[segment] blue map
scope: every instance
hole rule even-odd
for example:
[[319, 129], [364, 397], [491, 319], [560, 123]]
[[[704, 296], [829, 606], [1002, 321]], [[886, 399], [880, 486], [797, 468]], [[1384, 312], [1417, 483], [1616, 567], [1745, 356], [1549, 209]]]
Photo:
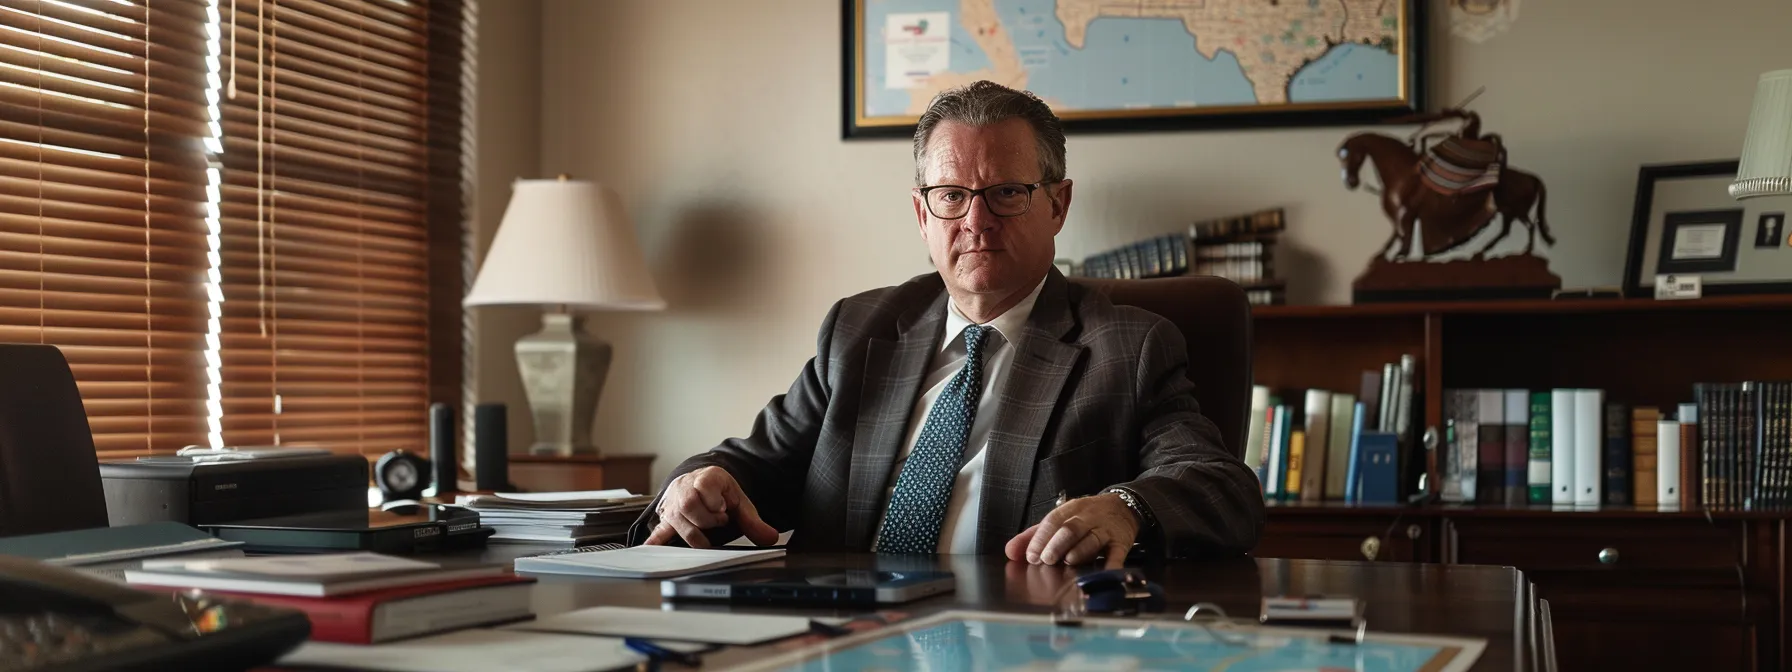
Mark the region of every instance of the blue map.
[[1111, 620], [1075, 628], [1055, 626], [1042, 617], [949, 613], [874, 633], [870, 639], [824, 652], [809, 652], [796, 662], [775, 662], [768, 668], [791, 672], [831, 672], [839, 670], [929, 671], [948, 670], [1175, 670], [1199, 672], [1264, 672], [1298, 670], [1330, 672], [1450, 672], [1467, 669], [1478, 657], [1485, 642], [1436, 638], [1403, 638], [1420, 641], [1381, 641], [1373, 635], [1360, 644], [1329, 644], [1319, 635], [1302, 632], [1297, 636], [1251, 628], [1210, 630], [1180, 621], [1142, 621], [1115, 626]]
[[1398, 3], [1378, 0], [1158, 0], [1148, 3], [1114, 0], [863, 0], [863, 114], [868, 117], [916, 115], [937, 91], [983, 78], [1035, 92], [1061, 113], [1190, 108], [1268, 106], [1304, 103], [1398, 100], [1401, 94]]

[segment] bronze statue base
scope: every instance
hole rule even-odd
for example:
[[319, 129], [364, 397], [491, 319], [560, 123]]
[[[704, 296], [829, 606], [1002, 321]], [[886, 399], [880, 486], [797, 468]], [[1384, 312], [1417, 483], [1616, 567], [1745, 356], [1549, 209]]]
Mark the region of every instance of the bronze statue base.
[[1519, 299], [1524, 298], [1548, 298], [1562, 285], [1560, 277], [1549, 270], [1548, 260], [1532, 255], [1514, 254], [1491, 259], [1436, 262], [1411, 262], [1389, 261], [1377, 256], [1352, 284], [1353, 303], [1366, 303], [1402, 301]]

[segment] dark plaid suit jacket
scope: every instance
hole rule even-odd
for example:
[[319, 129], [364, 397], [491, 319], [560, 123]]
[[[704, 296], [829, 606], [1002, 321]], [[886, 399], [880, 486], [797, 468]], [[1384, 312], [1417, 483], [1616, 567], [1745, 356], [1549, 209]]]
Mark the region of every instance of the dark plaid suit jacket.
[[[1061, 492], [1073, 497], [1094, 494], [1111, 485], [1127, 485], [1141, 495], [1158, 521], [1158, 533], [1142, 542], [1171, 557], [1241, 554], [1254, 548], [1266, 516], [1256, 474], [1222, 446], [1217, 428], [1200, 413], [1184, 368], [1189, 366], [1184, 338], [1170, 322], [1144, 310], [1114, 305], [1104, 297], [1069, 282], [1053, 268], [1038, 298], [1001, 391], [986, 449], [977, 545], [981, 553], [1001, 553], [1006, 541], [1050, 512]], [[733, 474], [769, 525], [792, 533], [792, 549], [867, 552], [928, 363], [941, 344], [947, 297], [941, 277], [930, 273], [898, 286], [870, 291], [837, 302], [820, 328], [817, 352], [789, 389], [762, 409], [748, 437], [731, 439], [678, 465], [668, 479], [713, 464]], [[629, 543], [640, 544], [658, 522], [652, 507], [630, 530]], [[723, 543], [739, 535], [733, 525], [710, 533], [711, 542]]]

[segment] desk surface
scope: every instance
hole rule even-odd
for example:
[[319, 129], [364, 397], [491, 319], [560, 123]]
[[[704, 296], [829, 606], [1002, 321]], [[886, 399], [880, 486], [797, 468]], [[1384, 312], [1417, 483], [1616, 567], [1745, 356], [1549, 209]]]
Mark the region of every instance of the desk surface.
[[[1243, 559], [1219, 562], [1181, 562], [1141, 566], [1150, 578], [1165, 587], [1168, 613], [1180, 614], [1199, 601], [1217, 604], [1234, 617], [1255, 617], [1265, 594], [1352, 594], [1365, 600], [1366, 617], [1372, 631], [1467, 636], [1487, 639], [1488, 647], [1473, 669], [1477, 671], [1535, 670], [1534, 609], [1529, 584], [1517, 570], [1505, 567], [1263, 559]], [[955, 608], [1049, 614], [1051, 600], [1075, 573], [1063, 567], [1030, 566], [997, 556], [937, 556], [897, 557], [862, 554], [792, 555], [780, 561], [792, 566], [903, 569], [936, 568], [954, 572], [959, 579], [956, 592], [891, 608], [914, 617]], [[647, 581], [541, 576], [535, 602], [538, 616], [601, 605], [661, 608], [658, 580]], [[672, 609], [846, 617], [860, 612], [825, 609], [751, 608], [678, 601]], [[705, 669], [715, 669], [785, 652], [775, 643], [759, 647], [730, 649], [705, 656]], [[505, 561], [538, 548], [497, 544], [477, 555], [487, 561]]]

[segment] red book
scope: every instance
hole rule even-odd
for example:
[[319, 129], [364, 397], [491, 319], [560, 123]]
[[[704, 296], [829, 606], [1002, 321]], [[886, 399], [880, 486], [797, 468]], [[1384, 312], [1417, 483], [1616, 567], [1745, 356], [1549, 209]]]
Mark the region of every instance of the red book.
[[311, 640], [352, 644], [370, 644], [470, 627], [523, 619], [533, 615], [531, 592], [535, 578], [506, 575], [400, 587], [325, 598], [215, 591], [209, 593], [297, 609], [306, 613], [312, 624]]

